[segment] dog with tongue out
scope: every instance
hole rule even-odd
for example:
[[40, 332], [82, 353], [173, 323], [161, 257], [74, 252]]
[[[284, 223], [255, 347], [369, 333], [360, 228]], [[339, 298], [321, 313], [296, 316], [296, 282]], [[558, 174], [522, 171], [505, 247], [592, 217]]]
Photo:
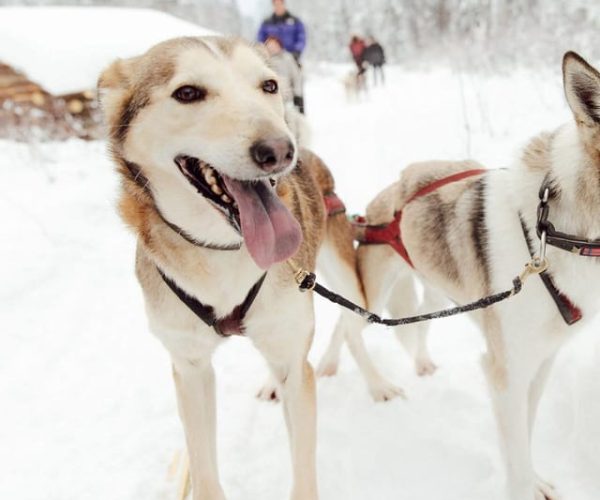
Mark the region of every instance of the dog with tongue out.
[[[318, 156], [297, 146], [278, 75], [270, 67], [266, 51], [237, 39], [189, 37], [166, 41], [137, 57], [115, 61], [99, 78], [99, 92], [109, 134], [109, 148], [122, 181], [119, 208], [122, 217], [137, 237], [136, 274], [143, 290], [150, 329], [162, 342], [171, 356], [179, 410], [189, 453], [193, 500], [225, 500], [217, 465], [215, 386], [211, 359], [214, 349], [230, 334], [242, 334], [251, 340], [267, 360], [275, 387], [284, 405], [292, 455], [291, 500], [317, 500], [315, 380], [307, 358], [314, 331], [312, 293], [300, 293], [285, 260], [291, 258], [304, 269], [314, 270], [319, 255], [325, 276], [339, 291], [358, 304], [364, 305], [361, 283], [357, 275], [352, 230], [343, 213], [327, 217], [323, 196], [333, 193], [333, 178]], [[349, 341], [375, 398], [388, 399], [399, 392], [384, 381], [373, 367], [360, 338], [363, 320], [343, 312], [334, 338]], [[276, 493], [248, 490], [245, 498], [271, 497]], [[278, 484], [277, 478], [270, 478], [261, 485]]]

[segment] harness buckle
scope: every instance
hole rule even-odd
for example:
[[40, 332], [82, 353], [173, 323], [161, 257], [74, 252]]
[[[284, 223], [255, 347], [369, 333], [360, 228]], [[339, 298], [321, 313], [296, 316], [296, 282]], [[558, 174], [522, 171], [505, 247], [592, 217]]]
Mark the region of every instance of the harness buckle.
[[294, 278], [297, 284], [300, 285], [304, 282], [305, 279], [309, 274], [306, 270], [302, 269], [298, 269], [294, 274]]
[[294, 275], [295, 280], [298, 285], [301, 292], [304, 292], [308, 290], [314, 290], [316, 283], [316, 278], [315, 274], [307, 271], [303, 269], [299, 269]]
[[535, 257], [525, 265], [525, 268], [519, 277], [523, 283], [529, 276], [541, 274], [548, 269], [549, 264], [546, 258]]
[[286, 261], [292, 270], [294, 278], [301, 292], [304, 292], [308, 290], [313, 290], [316, 286], [316, 278], [315, 274], [305, 270], [298, 266], [291, 258]]

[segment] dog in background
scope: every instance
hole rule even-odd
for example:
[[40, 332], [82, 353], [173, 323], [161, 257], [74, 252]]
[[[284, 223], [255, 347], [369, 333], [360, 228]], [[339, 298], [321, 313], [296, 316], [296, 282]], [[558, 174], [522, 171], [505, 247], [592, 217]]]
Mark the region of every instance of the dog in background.
[[366, 73], [362, 73], [352, 70], [347, 73], [340, 81], [343, 85], [347, 102], [356, 102], [360, 101], [362, 96], [367, 96], [368, 90], [366, 79]]
[[[474, 162], [431, 162], [412, 165], [403, 171], [399, 181], [378, 195], [367, 210], [367, 222], [374, 225], [396, 221], [406, 257], [402, 259], [390, 246], [361, 245], [358, 256], [368, 303], [377, 309], [387, 303], [399, 301], [395, 284], [408, 278], [411, 267], [431, 287], [439, 289], [457, 303], [466, 303], [507, 288], [511, 280], [535, 254], [547, 228], [577, 235], [559, 235], [553, 242], [548, 235], [547, 259], [549, 266], [546, 272], [530, 279], [520, 294], [491, 308], [474, 312], [473, 316], [485, 334], [488, 349], [482, 361], [492, 397], [507, 474], [510, 500], [558, 500], [556, 489], [537, 475], [532, 463], [530, 445], [539, 402], [557, 353], [568, 339], [594, 316], [600, 304], [600, 258], [600, 227], [600, 74], [578, 55], [571, 52], [565, 55], [563, 63], [564, 91], [575, 120], [550, 133], [545, 133], [535, 138], [525, 147], [515, 168], [487, 171]], [[545, 200], [547, 221], [541, 227], [540, 238], [536, 233], [540, 197]], [[579, 246], [570, 246], [569, 241], [580, 241]]]

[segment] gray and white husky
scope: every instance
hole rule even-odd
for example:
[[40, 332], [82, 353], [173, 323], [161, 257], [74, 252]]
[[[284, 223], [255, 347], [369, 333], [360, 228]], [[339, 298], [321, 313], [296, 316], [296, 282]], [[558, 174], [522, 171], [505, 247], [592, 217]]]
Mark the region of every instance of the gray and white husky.
[[[555, 488], [535, 474], [530, 447], [538, 404], [557, 353], [562, 346], [595, 315], [600, 305], [600, 275], [599, 242], [594, 240], [600, 238], [600, 73], [575, 53], [568, 52], [563, 60], [564, 90], [575, 120], [550, 133], [544, 133], [529, 142], [514, 168], [479, 172], [480, 165], [473, 162], [431, 162], [412, 165], [402, 172], [400, 180], [380, 193], [367, 208], [368, 224], [381, 224], [397, 219], [402, 241], [414, 269], [430, 287], [438, 288], [457, 303], [465, 303], [509, 287], [512, 279], [532, 256], [542, 251], [540, 240], [546, 238], [548, 270], [542, 275], [530, 278], [520, 294], [494, 307], [473, 314], [487, 339], [487, 351], [482, 361], [492, 396], [507, 473], [510, 500], [554, 500], [558, 498]], [[362, 245], [357, 253], [368, 304], [383, 308], [391, 289], [414, 272], [410, 265], [388, 245]], [[473, 174], [415, 198], [414, 194], [435, 183], [466, 171]], [[543, 213], [538, 217], [539, 198], [545, 198]]]

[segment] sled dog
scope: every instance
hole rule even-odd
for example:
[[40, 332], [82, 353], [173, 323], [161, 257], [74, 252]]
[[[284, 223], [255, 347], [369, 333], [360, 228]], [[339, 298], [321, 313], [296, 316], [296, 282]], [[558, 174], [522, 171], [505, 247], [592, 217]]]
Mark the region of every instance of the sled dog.
[[[293, 469], [292, 500], [317, 499], [315, 460], [315, 381], [307, 357], [314, 331], [312, 293], [300, 293], [287, 259], [307, 270], [314, 269], [317, 260], [326, 259], [332, 283], [352, 299], [364, 304], [362, 288], [357, 274], [351, 227], [343, 214], [327, 218], [323, 197], [334, 190], [332, 175], [317, 156], [299, 148], [287, 121], [277, 77], [260, 49], [237, 39], [215, 38], [179, 38], [159, 44], [141, 56], [114, 62], [99, 78], [99, 92], [108, 127], [110, 150], [122, 181], [119, 207], [121, 216], [137, 236], [135, 272], [143, 291], [150, 328], [170, 353], [180, 416], [184, 427], [190, 464], [194, 500], [224, 500], [217, 469], [215, 427], [215, 384], [211, 356], [216, 347], [229, 335], [246, 335], [261, 352], [280, 388], [290, 439]], [[391, 398], [399, 391], [380, 377], [365, 352], [359, 332], [364, 322], [345, 312], [337, 326], [344, 331], [369, 380], [371, 392], [379, 399]]]
[[539, 401], [556, 355], [562, 345], [594, 316], [600, 304], [600, 250], [600, 212], [600, 74], [577, 54], [568, 52], [563, 61], [564, 91], [575, 120], [550, 133], [544, 133], [528, 142], [514, 168], [488, 171], [474, 162], [430, 162], [411, 165], [402, 172], [400, 180], [380, 193], [367, 208], [367, 224], [380, 225], [395, 221], [405, 253], [404, 259], [390, 245], [361, 245], [358, 251], [359, 266], [369, 304], [377, 309], [385, 306], [391, 290], [415, 271], [431, 286], [441, 290], [457, 303], [466, 303], [510, 287], [512, 279], [534, 255], [541, 256], [541, 240], [546, 239], [547, 272], [529, 278], [520, 294], [496, 306], [473, 314], [487, 340], [487, 351], [482, 360], [492, 397], [507, 474], [508, 497], [512, 500], [556, 500], [558, 496], [553, 486], [538, 476], [532, 463], [530, 445]]

